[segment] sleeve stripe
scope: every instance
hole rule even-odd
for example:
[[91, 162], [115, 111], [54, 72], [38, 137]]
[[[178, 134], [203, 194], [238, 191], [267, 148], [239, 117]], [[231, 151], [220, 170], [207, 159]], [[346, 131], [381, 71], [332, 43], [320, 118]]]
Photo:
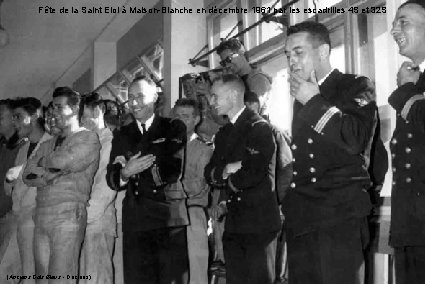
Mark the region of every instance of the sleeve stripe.
[[315, 126], [314, 129], [316, 132], [321, 133], [325, 126], [331, 118], [331, 117], [337, 113], [341, 112], [340, 111], [337, 107], [330, 107], [320, 119]]
[[401, 112], [401, 117], [406, 120], [407, 120], [408, 115], [412, 106], [415, 102], [420, 100], [424, 100], [425, 98], [423, 94], [419, 94], [412, 97], [407, 101], [403, 108]]

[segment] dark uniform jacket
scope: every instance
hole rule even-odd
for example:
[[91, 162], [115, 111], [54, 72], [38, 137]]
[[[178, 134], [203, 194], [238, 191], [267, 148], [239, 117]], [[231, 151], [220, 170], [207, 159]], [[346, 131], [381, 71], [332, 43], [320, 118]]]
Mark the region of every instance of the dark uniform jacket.
[[392, 156], [393, 178], [391, 214], [391, 233], [390, 242], [393, 247], [404, 246], [424, 246], [425, 242], [425, 140], [425, 100], [424, 95], [425, 87], [424, 85], [425, 79], [423, 71], [417, 84], [409, 83], [403, 85], [397, 88], [389, 98], [389, 103], [397, 112], [396, 127], [390, 145]]
[[[142, 135], [135, 121], [121, 128], [119, 132], [113, 137], [112, 148], [107, 173], [107, 181], [109, 186], [116, 190], [127, 189], [126, 195], [123, 201], [123, 231], [144, 231], [167, 227], [187, 225], [189, 221], [185, 204], [186, 195], [183, 190], [182, 184], [180, 180], [182, 172], [184, 149], [186, 142], [186, 126], [180, 121], [156, 116], [146, 134]], [[128, 183], [120, 188], [120, 171], [123, 164], [123, 159], [127, 160], [140, 151], [142, 156], [152, 154], [157, 157], [153, 166], [141, 173], [130, 178]]]
[[307, 102], [304, 106], [296, 101], [294, 106], [292, 151], [294, 159], [293, 168], [293, 181], [284, 200], [283, 210], [286, 220], [286, 225], [296, 236], [321, 228], [335, 225], [349, 218], [367, 216], [371, 209], [371, 204], [366, 190], [370, 183], [365, 157], [367, 150], [371, 144], [376, 122], [376, 105], [371, 96], [371, 83], [367, 78], [343, 74], [337, 70], [333, 71], [320, 86], [320, 93]]
[[[273, 135], [269, 123], [252, 111], [246, 108], [238, 118], [234, 124], [227, 124], [217, 133], [215, 141], [215, 149], [212, 157], [205, 169], [205, 176], [208, 183], [214, 186], [224, 185], [228, 194], [227, 201], [228, 212], [225, 223], [225, 231], [232, 233], [264, 233], [278, 231], [280, 227], [280, 221], [279, 212], [275, 190], [275, 176], [276, 148]], [[226, 164], [242, 161], [242, 168], [235, 173], [230, 175], [227, 180], [223, 180], [222, 174]]]

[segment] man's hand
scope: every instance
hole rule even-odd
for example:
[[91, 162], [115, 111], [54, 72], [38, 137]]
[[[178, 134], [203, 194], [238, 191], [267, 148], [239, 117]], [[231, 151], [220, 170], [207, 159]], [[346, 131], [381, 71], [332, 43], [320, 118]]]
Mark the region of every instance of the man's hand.
[[401, 65], [401, 66], [397, 74], [397, 83], [398, 87], [410, 82], [416, 84], [420, 76], [420, 72], [418, 68], [414, 63], [407, 61]]
[[144, 156], [141, 157], [141, 153], [140, 152], [135, 155], [131, 157], [125, 166], [121, 171], [121, 175], [124, 180], [128, 180], [130, 177], [134, 175], [144, 171], [148, 168], [152, 166], [152, 165], [155, 161], [156, 157], [155, 156], [151, 154]]
[[24, 165], [21, 165], [17, 166], [10, 168], [6, 174], [6, 181], [9, 182], [14, 182], [18, 178], [23, 166]]
[[211, 218], [216, 221], [220, 220], [227, 212], [227, 207], [225, 202], [222, 202], [216, 205], [212, 206], [211, 211]]
[[230, 175], [238, 171], [242, 166], [242, 162], [241, 161], [237, 161], [239, 162], [230, 163], [226, 165], [223, 171], [222, 177], [224, 178], [222, 179], [227, 179], [229, 176]]
[[297, 74], [292, 72], [289, 77], [290, 89], [290, 95], [294, 97], [298, 101], [304, 105], [308, 102], [311, 98], [320, 93], [318, 84], [316, 80], [315, 72], [312, 70], [310, 78], [308, 81], [305, 80]]

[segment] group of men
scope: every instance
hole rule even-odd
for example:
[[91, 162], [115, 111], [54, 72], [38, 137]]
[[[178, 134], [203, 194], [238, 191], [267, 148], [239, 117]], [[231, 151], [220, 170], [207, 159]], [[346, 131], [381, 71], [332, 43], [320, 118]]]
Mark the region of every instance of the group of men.
[[[269, 122], [265, 106], [271, 86], [271, 78], [249, 65], [241, 45], [235, 40], [224, 42], [218, 48], [221, 64], [229, 72], [212, 81], [210, 102], [217, 115], [226, 116], [229, 121], [215, 135], [214, 148], [195, 133], [201, 117], [198, 103], [191, 99], [178, 99], [172, 111], [172, 118], [161, 117], [154, 110], [158, 97], [155, 83], [148, 77], [136, 77], [128, 88], [128, 106], [133, 119], [113, 132], [106, 125], [104, 118], [106, 105], [96, 93], [82, 97], [67, 86], [56, 88], [44, 125], [40, 101], [32, 97], [0, 101], [0, 132], [2, 136], [0, 172], [5, 181], [0, 194], [0, 249], [2, 280], [19, 266], [21, 276], [36, 275], [30, 279], [19, 279], [22, 283], [58, 281], [62, 283], [114, 283], [114, 274], [123, 275], [124, 283], [208, 283], [209, 251], [207, 233], [208, 222], [207, 209], [216, 221], [224, 219], [223, 248], [227, 284], [274, 283], [286, 275], [283, 263], [288, 263], [288, 283], [363, 283], [364, 252], [369, 240], [367, 218], [371, 210], [369, 190], [373, 178], [369, 172], [375, 151], [378, 117], [374, 86], [367, 77], [341, 73], [330, 65], [331, 44], [328, 30], [324, 25], [313, 22], [303, 22], [288, 28], [285, 50], [288, 63], [290, 95], [295, 98], [291, 139]], [[397, 112], [397, 124], [391, 144], [393, 173], [391, 243], [395, 250], [396, 283], [424, 283], [424, 2], [410, 0], [399, 7], [391, 32], [402, 54], [411, 60], [403, 63], [397, 75], [398, 88], [389, 96], [389, 103]], [[122, 232], [122, 264], [113, 261], [116, 238]], [[217, 203], [211, 205], [210, 194], [214, 190], [219, 196]], [[117, 192], [126, 192], [121, 207]], [[16, 241], [17, 252], [7, 249]]]
[[[225, 229], [223, 240], [227, 283], [273, 283], [276, 278], [277, 237], [280, 231], [279, 204], [285, 217], [284, 228], [288, 251], [289, 283], [365, 283], [364, 259], [370, 238], [367, 218], [371, 213], [371, 197], [369, 191], [378, 181], [383, 182], [387, 167], [387, 157], [380, 140], [378, 111], [373, 83], [366, 77], [342, 73], [330, 66], [330, 34], [324, 25], [312, 22], [303, 22], [288, 28], [285, 49], [289, 71], [290, 94], [295, 100], [293, 112], [291, 147], [292, 159], [292, 177], [288, 189], [277, 181], [286, 174], [278, 172], [280, 161], [286, 160], [276, 148], [286, 149], [276, 138], [274, 127], [269, 124], [263, 111], [266, 100], [267, 77], [247, 66], [247, 60], [231, 40], [221, 44], [217, 50], [221, 58], [221, 65], [229, 69], [234, 75], [225, 75], [213, 82], [211, 92], [213, 106], [219, 115], [227, 115], [230, 122], [221, 128], [215, 137], [213, 155], [205, 171], [206, 180], [214, 188], [223, 188], [220, 214], [226, 214]], [[397, 89], [389, 96], [389, 103], [397, 112], [397, 124], [391, 143], [393, 178], [392, 189], [392, 214], [390, 243], [394, 250], [396, 274], [396, 283], [424, 283], [424, 52], [424, 1], [407, 1], [398, 8], [390, 33], [399, 47], [399, 53], [411, 60], [402, 64], [397, 75]]]

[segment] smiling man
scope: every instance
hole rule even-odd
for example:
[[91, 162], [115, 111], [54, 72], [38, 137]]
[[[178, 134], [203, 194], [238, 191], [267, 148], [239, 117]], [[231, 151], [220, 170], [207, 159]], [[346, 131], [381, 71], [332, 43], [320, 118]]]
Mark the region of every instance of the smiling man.
[[[60, 131], [60, 135], [41, 144], [34, 156], [29, 159], [23, 173], [23, 180], [26, 185], [32, 187], [37, 187], [36, 206], [34, 217], [35, 228], [34, 233], [34, 247], [35, 269], [36, 275], [53, 275], [65, 279], [70, 275], [77, 275], [80, 250], [86, 228], [87, 216], [86, 206], [90, 195], [94, 176], [98, 168], [100, 145], [97, 134], [79, 126], [79, 109], [80, 95], [68, 87], [57, 87], [53, 93], [53, 116]], [[76, 283], [78, 280], [63, 280], [63, 283]]]
[[23, 181], [22, 175], [23, 169], [28, 159], [32, 158], [42, 143], [52, 137], [45, 132], [43, 127], [42, 106], [40, 101], [33, 97], [17, 98], [14, 104], [13, 119], [18, 135], [21, 139], [26, 139], [26, 141], [20, 149], [15, 160], [14, 167], [8, 170], [6, 186], [7, 191], [11, 193], [13, 201], [13, 212], [17, 218], [17, 238], [23, 276], [35, 274], [33, 247], [34, 225], [33, 216], [36, 204], [36, 188], [27, 186]]
[[107, 180], [110, 187], [116, 190], [126, 190], [126, 195], [123, 201], [122, 215], [123, 223], [123, 245], [124, 277], [125, 283], [180, 283], [188, 283], [188, 258], [186, 236], [186, 226], [188, 222], [188, 214], [185, 202], [186, 196], [181, 182], [186, 134], [186, 128], [183, 121], [160, 117], [154, 114], [154, 106], [157, 99], [156, 85], [148, 77], [137, 77], [131, 84], [129, 88], [129, 103], [130, 111], [136, 120], [118, 130], [114, 138], [107, 173]]
[[425, 283], [425, 184], [424, 180], [425, 160], [425, 133], [425, 99], [424, 95], [425, 87], [425, 62], [425, 18], [424, 1], [414, 1], [410, 0], [401, 5], [397, 11], [391, 33], [399, 48], [399, 53], [410, 60], [402, 64], [397, 75], [397, 83], [398, 87], [389, 98], [389, 103], [395, 110], [397, 114], [396, 121], [396, 126], [391, 143], [393, 176], [391, 215], [391, 230], [390, 243], [395, 249], [395, 259], [396, 283]]
[[376, 105], [372, 98], [374, 91], [372, 84], [367, 78], [341, 73], [330, 65], [330, 44], [329, 33], [325, 25], [313, 22], [302, 22], [288, 29], [285, 51], [287, 57], [290, 75], [290, 95], [295, 98], [292, 132], [293, 139], [291, 147], [294, 159], [291, 188], [285, 197], [283, 207], [287, 231], [289, 274], [289, 283], [307, 284], [314, 283], [340, 284], [345, 283], [361, 283], [362, 275], [364, 238], [368, 229], [366, 219], [371, 207], [367, 190], [370, 180], [367, 170], [367, 162], [368, 148], [372, 140], [376, 121]]
[[184, 122], [187, 130], [187, 142], [185, 154], [185, 165], [182, 182], [186, 193], [188, 197], [187, 204], [190, 224], [187, 227], [187, 235], [190, 273], [190, 279], [189, 284], [208, 284], [208, 242], [207, 227], [208, 229], [206, 214], [209, 196], [209, 187], [204, 177], [204, 169], [210, 159], [213, 149], [204, 141], [200, 138], [196, 132], [196, 127], [200, 122], [201, 116], [197, 101], [192, 99], [184, 98], [177, 100], [173, 109], [174, 116]]

